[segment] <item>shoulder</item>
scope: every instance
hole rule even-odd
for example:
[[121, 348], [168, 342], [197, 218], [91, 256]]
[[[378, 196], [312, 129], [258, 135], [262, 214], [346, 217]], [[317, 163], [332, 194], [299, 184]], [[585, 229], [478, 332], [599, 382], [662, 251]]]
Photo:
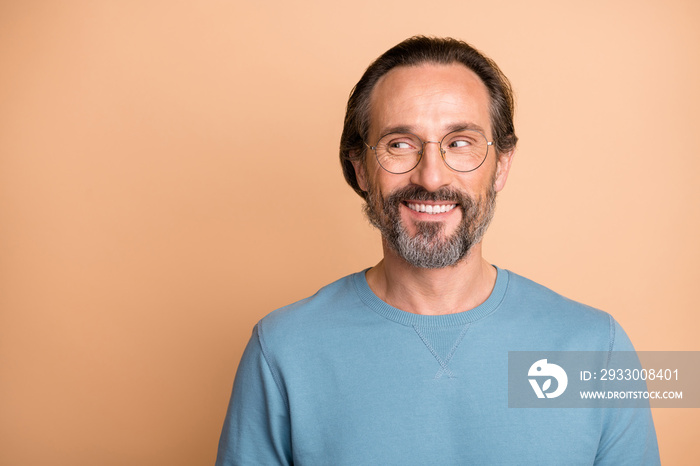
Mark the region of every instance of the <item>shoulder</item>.
[[527, 309], [529, 314], [543, 315], [549, 318], [557, 318], [581, 320], [606, 321], [610, 319], [610, 315], [606, 312], [568, 298], [544, 286], [508, 270], [509, 277], [507, 294], [505, 298], [511, 303]]
[[355, 281], [362, 271], [339, 279], [323, 287], [311, 296], [273, 311], [260, 320], [257, 325], [258, 334], [264, 347], [266, 343], [291, 347], [296, 344], [306, 342], [311, 337], [342, 325], [345, 320], [353, 318], [354, 310], [363, 305], [357, 293]]
[[509, 271], [508, 289], [504, 301], [504, 305], [512, 318], [521, 323], [526, 322], [533, 332], [541, 336], [544, 341], [556, 337], [558, 345], [567, 339], [570, 350], [633, 350], [631, 342], [618, 322], [607, 312], [573, 300], [529, 279]]

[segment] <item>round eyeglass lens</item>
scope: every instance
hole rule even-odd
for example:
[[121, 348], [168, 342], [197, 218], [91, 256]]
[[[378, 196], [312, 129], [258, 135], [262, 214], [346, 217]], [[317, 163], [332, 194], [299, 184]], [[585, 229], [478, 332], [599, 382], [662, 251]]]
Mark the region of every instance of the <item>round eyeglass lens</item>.
[[465, 172], [473, 171], [481, 166], [486, 158], [489, 144], [485, 136], [480, 132], [473, 130], [459, 130], [448, 134], [443, 138], [440, 144], [442, 149], [443, 158], [448, 166], [456, 171]]
[[387, 171], [396, 174], [406, 173], [414, 168], [418, 163], [421, 156], [423, 144], [421, 140], [416, 136], [410, 133], [389, 133], [381, 138], [374, 149], [379, 164]]

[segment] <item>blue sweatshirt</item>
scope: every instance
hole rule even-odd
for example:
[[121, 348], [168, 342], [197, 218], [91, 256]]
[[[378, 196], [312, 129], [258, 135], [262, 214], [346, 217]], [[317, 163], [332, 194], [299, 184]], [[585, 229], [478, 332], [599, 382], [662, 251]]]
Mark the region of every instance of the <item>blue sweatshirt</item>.
[[431, 316], [408, 313], [386, 304], [371, 291], [362, 272], [347, 276], [319, 290], [315, 295], [266, 315], [256, 326], [239, 366], [218, 450], [217, 465], [592, 465], [636, 465], [659, 464], [658, 448], [650, 409], [577, 408], [521, 409], [508, 407], [508, 351], [632, 351], [633, 347], [623, 330], [610, 315], [567, 299], [508, 270], [500, 269], [491, 296], [478, 307], [461, 313]]

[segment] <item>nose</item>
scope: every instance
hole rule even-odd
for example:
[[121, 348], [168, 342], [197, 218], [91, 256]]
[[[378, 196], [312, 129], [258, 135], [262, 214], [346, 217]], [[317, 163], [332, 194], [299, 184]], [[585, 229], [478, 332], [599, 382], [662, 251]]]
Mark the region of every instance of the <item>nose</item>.
[[423, 144], [423, 153], [420, 161], [411, 174], [411, 183], [422, 186], [428, 191], [433, 192], [442, 187], [450, 184], [452, 179], [453, 173], [451, 169], [446, 165], [442, 156], [440, 142], [434, 141], [425, 141]]

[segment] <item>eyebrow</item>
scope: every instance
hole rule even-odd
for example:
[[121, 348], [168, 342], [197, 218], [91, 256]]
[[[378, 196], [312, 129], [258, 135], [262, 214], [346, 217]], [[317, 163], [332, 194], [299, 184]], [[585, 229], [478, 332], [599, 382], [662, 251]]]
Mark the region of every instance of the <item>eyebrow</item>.
[[[458, 122], [447, 126], [445, 135], [446, 134], [456, 131], [465, 130], [474, 130], [480, 132], [485, 135], [486, 133], [482, 127], [474, 123]], [[391, 133], [410, 133], [418, 135], [415, 127], [408, 125], [399, 125], [385, 128], [384, 128], [380, 134], [380, 138]]]

